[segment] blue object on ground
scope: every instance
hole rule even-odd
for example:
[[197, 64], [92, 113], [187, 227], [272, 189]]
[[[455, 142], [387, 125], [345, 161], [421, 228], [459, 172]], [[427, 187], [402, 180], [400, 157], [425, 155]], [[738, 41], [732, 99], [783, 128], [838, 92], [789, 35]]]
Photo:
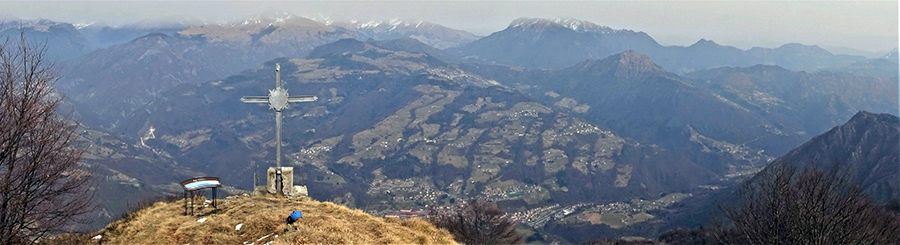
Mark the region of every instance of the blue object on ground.
[[296, 220], [300, 218], [302, 216], [302, 212], [298, 211], [293, 211], [290, 216], [290, 217], [292, 220]]

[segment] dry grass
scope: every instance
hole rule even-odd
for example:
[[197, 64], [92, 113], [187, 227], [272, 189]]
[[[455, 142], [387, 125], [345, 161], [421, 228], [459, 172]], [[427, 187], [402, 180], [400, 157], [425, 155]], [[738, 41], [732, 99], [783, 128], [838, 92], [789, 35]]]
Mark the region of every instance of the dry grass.
[[[112, 223], [100, 232], [103, 244], [298, 244], [455, 244], [452, 236], [445, 230], [436, 228], [426, 221], [418, 220], [401, 221], [393, 219], [376, 218], [359, 210], [353, 210], [332, 203], [307, 200], [301, 201], [262, 196], [256, 196], [225, 200], [220, 203], [218, 211], [213, 211], [211, 207], [195, 209], [195, 216], [184, 216], [184, 202], [158, 202], [149, 207], [134, 213], [128, 218]], [[285, 218], [293, 211], [303, 211], [303, 217], [294, 224], [295, 230], [286, 225]], [[197, 206], [203, 206], [203, 199], [196, 199]], [[239, 231], [234, 228], [239, 224], [243, 224]], [[206, 218], [203, 223], [197, 221]], [[92, 240], [95, 244], [100, 241]]]

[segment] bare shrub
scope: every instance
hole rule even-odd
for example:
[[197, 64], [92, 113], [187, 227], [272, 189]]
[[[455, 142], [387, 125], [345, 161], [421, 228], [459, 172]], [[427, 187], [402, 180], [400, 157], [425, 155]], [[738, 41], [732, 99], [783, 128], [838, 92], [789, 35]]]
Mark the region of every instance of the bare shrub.
[[52, 85], [58, 76], [44, 58], [46, 47], [36, 48], [21, 35], [17, 43], [7, 40], [0, 44], [0, 244], [13, 244], [32, 243], [51, 234], [62, 232], [72, 223], [84, 223], [83, 215], [90, 211], [92, 194], [88, 190], [90, 173], [77, 167], [82, 152], [70, 146], [75, 137], [73, 133], [76, 126], [63, 118], [56, 112], [62, 99], [53, 92]]
[[436, 226], [448, 230], [454, 237], [456, 241], [466, 244], [519, 244], [523, 242], [523, 237], [516, 232], [516, 224], [507, 217], [505, 217], [503, 211], [499, 209], [495, 203], [486, 201], [480, 201], [474, 199], [463, 205], [459, 206], [448, 212], [434, 212], [430, 217], [430, 221]]
[[859, 187], [838, 171], [810, 171], [799, 174], [795, 167], [774, 166], [758, 176], [756, 180], [742, 187], [739, 192], [742, 203], [741, 208], [723, 207], [727, 217], [734, 222], [734, 228], [743, 240], [742, 243], [753, 244], [887, 244], [900, 242], [900, 219], [893, 213], [872, 203]]

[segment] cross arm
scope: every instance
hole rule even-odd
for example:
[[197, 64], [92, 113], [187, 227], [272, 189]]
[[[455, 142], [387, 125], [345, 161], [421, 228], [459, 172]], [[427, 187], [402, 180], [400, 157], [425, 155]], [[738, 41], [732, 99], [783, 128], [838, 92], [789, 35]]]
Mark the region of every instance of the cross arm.
[[270, 101], [269, 100], [268, 96], [245, 96], [241, 98], [241, 101], [245, 103], [267, 103]]
[[288, 98], [288, 102], [309, 102], [316, 101], [318, 97], [314, 96], [289, 96]]

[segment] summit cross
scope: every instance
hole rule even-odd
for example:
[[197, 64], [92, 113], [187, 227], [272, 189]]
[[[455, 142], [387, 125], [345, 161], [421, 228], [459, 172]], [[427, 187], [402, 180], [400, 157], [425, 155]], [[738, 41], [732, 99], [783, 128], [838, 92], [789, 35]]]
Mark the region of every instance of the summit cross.
[[245, 103], [269, 103], [269, 107], [275, 111], [276, 131], [276, 168], [280, 171], [282, 164], [282, 111], [283, 110], [288, 108], [289, 103], [296, 102], [312, 102], [317, 100], [317, 96], [289, 96], [287, 90], [283, 88], [283, 83], [281, 79], [281, 69], [280, 64], [276, 63], [276, 88], [272, 90], [269, 90], [269, 96], [245, 96], [241, 98], [241, 101]]

